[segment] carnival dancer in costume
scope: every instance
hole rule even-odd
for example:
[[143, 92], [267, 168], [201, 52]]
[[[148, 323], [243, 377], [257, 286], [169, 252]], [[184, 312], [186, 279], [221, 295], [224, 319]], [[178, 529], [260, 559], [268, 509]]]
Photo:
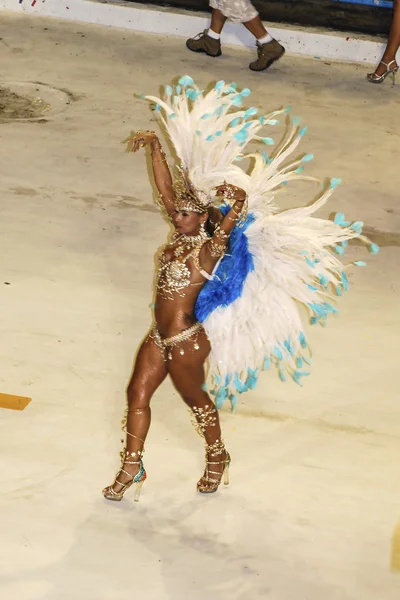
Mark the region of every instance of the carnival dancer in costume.
[[168, 374], [182, 398], [191, 409], [196, 420], [198, 432], [204, 436], [206, 443], [206, 470], [197, 484], [198, 492], [209, 493], [217, 490], [223, 474], [227, 484], [230, 458], [222, 440], [218, 413], [213, 403], [205, 390], [205, 373], [204, 364], [210, 352], [210, 343], [202, 325], [196, 319], [194, 310], [199, 293], [205, 282], [212, 277], [212, 271], [225, 252], [231, 232], [245, 210], [246, 194], [241, 188], [224, 184], [215, 189], [216, 194], [225, 195], [233, 204], [223, 219], [210, 205], [213, 198], [192, 186], [183, 168], [179, 180], [174, 184], [160, 141], [154, 132], [139, 132], [130, 139], [133, 153], [143, 146], [150, 148], [154, 175], [160, 199], [175, 229], [172, 239], [162, 250], [159, 259], [156, 298], [154, 311], [155, 323], [142, 345], [137, 356], [133, 375], [128, 387], [128, 405], [126, 423], [127, 441], [123, 456], [123, 464], [114, 484], [103, 490], [104, 496], [111, 500], [121, 500], [125, 492], [132, 483], [137, 483], [135, 500], [138, 500], [141, 486], [147, 476], [142, 464], [143, 448], [150, 424], [150, 401], [153, 394]]
[[[282, 381], [291, 376], [298, 384], [307, 373], [302, 367], [310, 362], [310, 353], [298, 307], [301, 303], [309, 312], [312, 323], [324, 323], [328, 315], [337, 311], [331, 300], [348, 289], [348, 281], [340, 258], [351, 238], [359, 238], [368, 243], [373, 254], [379, 249], [362, 236], [362, 223], [346, 221], [342, 213], [333, 222], [312, 216], [328, 199], [339, 180], [332, 180], [313, 205], [280, 211], [274, 203], [275, 193], [292, 180], [316, 180], [303, 174], [305, 164], [313, 159], [311, 154], [305, 154], [290, 162], [289, 157], [296, 148], [305, 132], [294, 118], [282, 141], [269, 157], [264, 150], [244, 153], [251, 140], [267, 146], [275, 142], [259, 134], [264, 127], [278, 125], [278, 115], [288, 118], [286, 109], [257, 118], [257, 108], [241, 109], [242, 102], [251, 92], [246, 88], [239, 92], [236, 85], [219, 82], [208, 92], [201, 91], [189, 76], [183, 76], [176, 87], [166, 86], [164, 99], [149, 96], [179, 159], [177, 177], [173, 180], [161, 143], [154, 132], [138, 132], [127, 139], [129, 151], [137, 152], [141, 147], [150, 148], [154, 175], [160, 201], [175, 229], [171, 241], [163, 248], [159, 257], [153, 327], [140, 347], [127, 393], [126, 446], [122, 453], [122, 465], [113, 484], [102, 490], [107, 499], [120, 501], [131, 484], [136, 484], [136, 501], [146, 476], [142, 461], [144, 445], [150, 424], [150, 399], [168, 374], [192, 412], [198, 432], [204, 437], [206, 452], [205, 472], [196, 485], [201, 493], [216, 492], [223, 476], [227, 484], [230, 457], [223, 442], [217, 409], [228, 399], [235, 407], [238, 394], [255, 387], [260, 371], [275, 367]], [[247, 174], [236, 162], [248, 157], [254, 163]], [[214, 401], [207, 393], [205, 364], [209, 358], [209, 389]]]

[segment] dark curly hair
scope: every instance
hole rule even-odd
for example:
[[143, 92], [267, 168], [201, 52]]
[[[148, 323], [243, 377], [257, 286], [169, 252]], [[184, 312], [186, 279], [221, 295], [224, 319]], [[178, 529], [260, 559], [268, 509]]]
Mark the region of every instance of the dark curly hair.
[[221, 211], [215, 207], [208, 207], [208, 218], [205, 226], [207, 233], [212, 237], [216, 228], [221, 222], [223, 218], [223, 215]]

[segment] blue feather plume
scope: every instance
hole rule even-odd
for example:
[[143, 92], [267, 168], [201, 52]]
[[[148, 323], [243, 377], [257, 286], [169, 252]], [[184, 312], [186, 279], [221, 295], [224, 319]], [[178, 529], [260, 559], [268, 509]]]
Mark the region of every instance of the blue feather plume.
[[[229, 242], [229, 247], [216, 272], [213, 280], [207, 281], [203, 287], [198, 297], [195, 308], [195, 313], [196, 317], [199, 322], [204, 322], [209, 315], [216, 309], [220, 307], [227, 307], [241, 296], [244, 284], [248, 274], [254, 270], [254, 265], [253, 258], [249, 250], [247, 237], [245, 231], [250, 224], [254, 221], [254, 216], [249, 213], [243, 227], [236, 226], [231, 234]], [[227, 204], [219, 208], [225, 216], [230, 208]]]

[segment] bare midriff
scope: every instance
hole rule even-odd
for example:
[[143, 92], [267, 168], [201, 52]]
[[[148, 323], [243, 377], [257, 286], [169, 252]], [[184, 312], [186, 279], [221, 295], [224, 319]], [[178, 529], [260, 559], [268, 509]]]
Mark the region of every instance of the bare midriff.
[[164, 338], [173, 336], [196, 323], [196, 318], [194, 314], [194, 309], [199, 292], [200, 285], [194, 293], [189, 294], [183, 299], [178, 296], [175, 300], [166, 300], [157, 296], [155, 306], [155, 318], [160, 335]]
[[[157, 291], [154, 313], [158, 331], [163, 338], [172, 337], [197, 322], [194, 312], [195, 307], [198, 296], [206, 280], [197, 270], [191, 257], [186, 260], [184, 258], [180, 261], [188, 270], [187, 275], [188, 283], [182, 288], [174, 292], [169, 288], [159, 287], [161, 269], [158, 270]], [[168, 265], [168, 263], [176, 262], [169, 248], [160, 255], [160, 264]]]

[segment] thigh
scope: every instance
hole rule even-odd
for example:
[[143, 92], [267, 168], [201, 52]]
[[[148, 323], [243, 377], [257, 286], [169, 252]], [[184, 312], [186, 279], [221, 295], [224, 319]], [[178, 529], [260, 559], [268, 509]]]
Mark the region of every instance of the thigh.
[[[189, 403], [195, 402], [197, 397], [207, 395], [203, 388], [205, 381], [205, 363], [210, 351], [210, 343], [203, 329], [201, 330], [197, 337], [198, 350], [194, 349], [194, 343], [192, 338], [176, 346], [172, 352], [172, 360], [167, 361], [168, 372], [176, 389], [185, 401]], [[185, 354], [181, 354], [181, 348]]]
[[142, 343], [137, 354], [131, 379], [128, 386], [128, 396], [134, 396], [136, 405], [147, 405], [150, 401], [151, 397], [164, 380], [167, 374], [167, 369], [163, 354], [156, 344], [154, 339], [150, 333]]
[[219, 10], [226, 17], [235, 23], [243, 23], [251, 20], [258, 16], [258, 12], [252, 4], [250, 0], [210, 0], [210, 6]]

